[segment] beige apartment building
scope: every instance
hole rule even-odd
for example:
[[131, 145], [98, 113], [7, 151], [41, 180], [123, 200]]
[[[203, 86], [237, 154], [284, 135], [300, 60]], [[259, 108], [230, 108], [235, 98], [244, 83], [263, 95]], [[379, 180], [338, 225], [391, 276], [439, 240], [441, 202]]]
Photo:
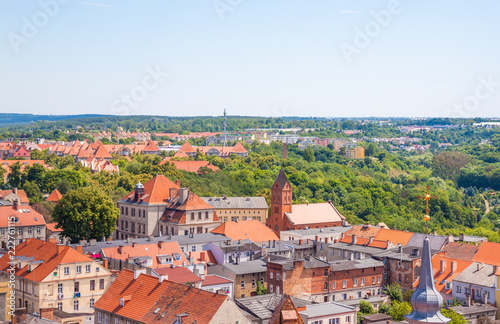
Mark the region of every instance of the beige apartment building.
[[234, 221], [257, 220], [265, 224], [266, 222], [269, 208], [264, 197], [226, 197], [225, 195], [221, 197], [201, 197], [205, 202], [212, 206], [222, 222]]
[[[20, 205], [17, 200], [15, 200], [13, 206], [0, 206], [0, 250], [6, 250], [13, 248], [12, 244], [17, 245], [30, 238], [45, 239], [46, 235], [46, 224], [43, 216], [34, 210], [28, 205]], [[14, 237], [13, 241], [9, 243], [9, 237]]]
[[39, 312], [41, 308], [55, 308], [70, 313], [93, 312], [92, 306], [103, 294], [111, 283], [111, 275], [109, 271], [92, 259], [71, 247], [34, 239], [29, 239], [16, 247], [12, 266], [11, 266], [9, 254], [5, 254], [0, 260], [0, 282], [8, 282], [11, 274], [15, 273], [15, 290], [16, 308], [26, 308], [27, 313]]

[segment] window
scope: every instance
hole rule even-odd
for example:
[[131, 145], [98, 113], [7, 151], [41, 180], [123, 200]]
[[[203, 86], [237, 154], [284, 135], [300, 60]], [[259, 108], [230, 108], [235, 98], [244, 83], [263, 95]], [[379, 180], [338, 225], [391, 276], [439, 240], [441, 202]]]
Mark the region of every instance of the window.
[[79, 292], [79, 282], [75, 282], [74, 285], [74, 292]]
[[19, 228], [18, 233], [19, 231], [19, 235], [23, 235], [23, 228]]
[[328, 290], [328, 282], [325, 282], [324, 285], [324, 290]]
[[76, 300], [74, 302], [74, 311], [78, 311], [79, 309], [79, 302], [80, 301]]
[[347, 286], [347, 280], [343, 280], [343, 288], [346, 288]]
[[244, 289], [245, 287], [245, 281], [241, 281], [241, 288]]
[[332, 290], [335, 290], [336, 288], [336, 282], [334, 282], [336, 281], [332, 282]]
[[264, 279], [262, 278], [261, 277], [260, 281], [263, 286], [264, 284]]
[[276, 293], [279, 294], [280, 294], [280, 288], [278, 285], [276, 288]]
[[118, 318], [115, 318], [115, 324], [119, 324], [119, 322]]
[[377, 283], [381, 283], [381, 276], [378, 276], [377, 279]]
[[91, 265], [86, 265], [86, 271], [87, 273], [91, 271]]
[[338, 256], [341, 257], [342, 255], [342, 251], [340, 250], [338, 250]]
[[105, 314], [104, 319], [104, 324], [108, 324], [108, 314]]
[[372, 277], [372, 285], [375, 285], [376, 283], [376, 277]]
[[90, 280], [90, 290], [95, 290], [95, 280]]
[[351, 321], [351, 316], [346, 316], [346, 323], [350, 323]]
[[196, 246], [192, 246], [192, 252], [196, 252]]
[[101, 319], [102, 315], [101, 312], [98, 312], [97, 315], [97, 322], [100, 323], [101, 323]]
[[58, 294], [62, 294], [63, 292], [63, 285], [64, 284], [60, 283], [58, 285]]
[[280, 278], [280, 273], [278, 272], [277, 271], [276, 276], [276, 277], [279, 282]]
[[365, 284], [365, 278], [361, 278], [361, 286], [364, 286]]
[[[354, 279], [353, 280], [353, 285], [354, 287], [358, 286], [358, 279], [356, 278]], [[345, 286], [344, 287], [345, 289]]]
[[256, 281], [254, 278], [252, 281], [252, 288], [256, 287]]
[[37, 227], [36, 230], [37, 230], [37, 234], [41, 234], [41, 227]]
[[405, 270], [408, 270], [409, 268], [409, 263], [406, 262], [405, 265]]
[[273, 286], [274, 285], [270, 284], [270, 293], [273, 293]]
[[343, 293], [345, 294], [342, 294], [342, 299], [345, 300], [347, 299], [347, 294]]
[[62, 302], [59, 302], [57, 306], [57, 309], [61, 311], [62, 311], [63, 306]]
[[357, 298], [361, 298], [361, 294], [362, 296], [361, 292], [357, 292]]
[[324, 276], [328, 276], [328, 269], [324, 269]]
[[202, 213], [200, 212], [198, 212], [198, 220], [201, 220], [202, 218]]
[[69, 274], [69, 267], [64, 267], [64, 273], [65, 275]]
[[99, 282], [99, 289], [102, 289], [100, 290], [104, 289], [104, 279], [100, 279]]
[[400, 274], [398, 274], [398, 282], [401, 283], [402, 281], [402, 275]]
[[195, 218], [194, 213], [191, 213], [191, 220], [194, 220]]
[[89, 302], [91, 308], [92, 308], [95, 302], [94, 298], [91, 298], [90, 300], [90, 304]]
[[208, 219], [209, 218], [209, 214], [207, 210], [205, 213], [205, 219]]
[[99, 269], [101, 268], [97, 267], [95, 269], [96, 272], [99, 272]]
[[77, 273], [81, 273], [82, 272], [82, 268], [80, 265], [76, 267], [76, 271]]
[[332, 318], [334, 319], [329, 319], [329, 324], [339, 324], [339, 318]]
[[273, 271], [270, 271], [270, 279], [273, 279]]
[[30, 227], [28, 227], [28, 234], [30, 234], [31, 236], [32, 232], [32, 228]]

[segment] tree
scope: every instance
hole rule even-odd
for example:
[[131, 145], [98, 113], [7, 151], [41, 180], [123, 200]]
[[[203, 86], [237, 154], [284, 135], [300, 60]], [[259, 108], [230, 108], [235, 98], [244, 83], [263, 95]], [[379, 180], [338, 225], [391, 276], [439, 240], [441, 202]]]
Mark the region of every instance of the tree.
[[26, 181], [24, 185], [23, 184], [23, 189], [28, 197], [29, 199], [30, 204], [36, 203], [42, 201], [43, 196], [38, 185], [34, 182]]
[[392, 302], [402, 302], [403, 300], [403, 296], [402, 289], [399, 284], [395, 283], [388, 285], [385, 288], [385, 293], [390, 297]]
[[261, 284], [259, 280], [257, 280], [257, 284], [256, 295], [263, 295], [267, 294], [267, 288]]
[[361, 300], [359, 306], [359, 311], [366, 315], [375, 313], [374, 309], [371, 303], [367, 302], [363, 300]]
[[409, 290], [406, 290], [403, 296], [403, 301], [408, 302], [410, 302], [411, 297], [414, 291], [411, 289], [407, 289]]
[[379, 313], [388, 314], [390, 310], [390, 305], [386, 303], [382, 303], [379, 307]]
[[71, 190], [72, 190], [72, 186], [70, 182], [68, 180], [64, 179], [57, 183], [56, 188], [62, 195], [64, 195]]
[[10, 167], [10, 172], [8, 175], [8, 184], [12, 187], [20, 187], [22, 184], [22, 180], [23, 174], [21, 171], [21, 164], [17, 162]]
[[403, 321], [404, 319], [404, 315], [411, 313], [412, 309], [411, 303], [405, 302], [394, 301], [389, 311], [389, 315], [391, 316], [394, 321]]
[[450, 309], [446, 309], [444, 306], [441, 310], [441, 313], [446, 317], [451, 319], [451, 320], [450, 324], [464, 324], [468, 323], [464, 316], [457, 313], [454, 310]]
[[461, 152], [442, 152], [434, 155], [433, 164], [433, 175], [439, 177], [446, 180], [447, 179], [454, 180], [454, 182], [460, 173], [460, 170], [468, 164], [471, 158], [466, 154]]
[[313, 149], [309, 146], [304, 150], [303, 158], [308, 162], [314, 162], [315, 160], [314, 153]]
[[51, 218], [58, 223], [57, 228], [63, 228], [62, 235], [68, 237], [73, 243], [83, 239], [99, 239], [103, 237], [109, 237], [115, 229], [115, 225], [119, 215], [119, 210], [116, 208], [111, 199], [107, 194], [98, 188], [94, 187], [85, 187], [70, 191], [63, 197], [55, 207]]

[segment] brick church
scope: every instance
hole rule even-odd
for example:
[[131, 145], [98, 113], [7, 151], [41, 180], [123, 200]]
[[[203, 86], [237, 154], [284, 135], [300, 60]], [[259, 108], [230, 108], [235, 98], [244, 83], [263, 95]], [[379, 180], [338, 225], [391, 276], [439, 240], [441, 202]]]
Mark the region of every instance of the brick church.
[[324, 203], [298, 204], [292, 205], [292, 188], [287, 178], [283, 169], [281, 169], [271, 189], [271, 210], [270, 215], [267, 220], [267, 225], [279, 236], [280, 232], [290, 230], [320, 228], [342, 226], [346, 221], [344, 216], [340, 214], [331, 201]]

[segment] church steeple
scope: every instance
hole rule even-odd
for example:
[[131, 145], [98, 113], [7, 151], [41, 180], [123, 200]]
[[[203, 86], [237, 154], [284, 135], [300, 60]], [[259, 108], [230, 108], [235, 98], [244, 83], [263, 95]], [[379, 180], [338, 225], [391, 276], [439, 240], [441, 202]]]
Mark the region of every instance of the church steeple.
[[271, 189], [271, 212], [269, 217], [267, 221], [267, 224], [278, 236], [280, 231], [285, 230], [284, 220], [285, 214], [292, 212], [292, 188], [282, 167]]
[[427, 223], [430, 219], [429, 212], [429, 207], [428, 203], [431, 198], [437, 198], [429, 194], [429, 187], [427, 186], [427, 195], [419, 198], [424, 198], [426, 202], [426, 215], [423, 217], [426, 222], [426, 236], [424, 240], [422, 254], [421, 269], [418, 287], [412, 295], [410, 300], [413, 310], [411, 314], [404, 316], [410, 324], [425, 323], [449, 323], [450, 319], [444, 316], [440, 311], [443, 304], [443, 299], [440, 293], [435, 288], [430, 248], [427, 230]]

